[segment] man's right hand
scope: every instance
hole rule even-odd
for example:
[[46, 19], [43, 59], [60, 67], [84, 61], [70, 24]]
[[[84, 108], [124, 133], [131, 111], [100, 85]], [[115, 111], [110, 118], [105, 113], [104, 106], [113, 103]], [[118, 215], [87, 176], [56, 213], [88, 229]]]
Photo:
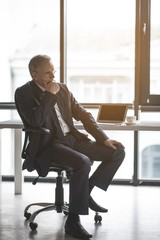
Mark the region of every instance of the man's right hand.
[[58, 84], [54, 81], [53, 81], [46, 83], [45, 89], [47, 89], [45, 90], [53, 94], [57, 94], [59, 92], [60, 88]]

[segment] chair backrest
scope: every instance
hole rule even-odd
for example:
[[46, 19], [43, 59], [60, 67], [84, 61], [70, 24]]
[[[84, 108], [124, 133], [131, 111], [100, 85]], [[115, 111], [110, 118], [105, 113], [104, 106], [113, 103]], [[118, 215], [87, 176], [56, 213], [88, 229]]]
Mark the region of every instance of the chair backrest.
[[22, 166], [22, 170], [26, 169], [30, 172], [36, 169], [36, 158], [39, 142], [39, 141], [41, 134], [48, 134], [51, 132], [47, 129], [43, 128], [31, 128], [29, 124], [26, 121], [20, 111], [17, 99], [17, 92], [15, 92], [15, 105], [19, 115], [23, 123], [24, 127], [22, 130], [25, 132], [25, 137], [21, 155], [22, 159], [24, 159], [23, 165]]
[[[37, 153], [39, 142], [40, 137], [40, 133], [36, 132], [34, 132], [30, 129], [23, 129], [25, 132], [25, 137], [23, 146], [22, 153], [21, 155], [24, 160], [22, 168], [23, 170], [26, 169], [30, 172], [36, 169], [36, 159]], [[32, 135], [30, 138], [30, 133], [32, 133]]]
[[17, 90], [15, 93], [15, 103], [16, 109], [22, 121], [25, 128], [28, 128], [29, 126], [29, 125], [24, 118], [20, 111], [19, 106], [17, 99]]

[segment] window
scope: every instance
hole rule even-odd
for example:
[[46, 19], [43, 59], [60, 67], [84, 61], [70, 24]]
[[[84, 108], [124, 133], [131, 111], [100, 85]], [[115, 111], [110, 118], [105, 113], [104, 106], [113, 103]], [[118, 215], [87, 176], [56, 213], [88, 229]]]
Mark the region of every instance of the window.
[[[141, 164], [143, 164], [140, 167], [141, 171], [140, 172], [140, 178], [143, 179], [160, 179], [160, 145], [150, 145], [143, 149], [142, 154]], [[155, 133], [154, 136], [158, 138], [158, 135], [157, 137]], [[143, 135], [144, 137], [144, 134]]]
[[[1, 38], [0, 51], [1, 77], [0, 81], [1, 85], [0, 90], [0, 102], [14, 102], [14, 92], [17, 87], [31, 80], [28, 70], [28, 63], [31, 57], [37, 54], [47, 54], [51, 56], [54, 61], [56, 72], [57, 81], [59, 81], [59, 31], [60, 13], [59, 0], [8, 0], [0, 2], [0, 22]], [[1, 150], [2, 164], [2, 174], [7, 175], [13, 175], [13, 145], [13, 131], [6, 129], [1, 131], [1, 137], [4, 139], [1, 143]], [[18, 117], [16, 110], [4, 110], [0, 109], [0, 120], [17, 119]]]
[[113, 103], [117, 102], [124, 103], [133, 103], [134, 99], [134, 65], [135, 59], [134, 55], [135, 49], [135, 0], [127, 1], [129, 0], [84, 0], [78, 1], [72, 0], [68, 0], [67, 5], [67, 83], [78, 100], [83, 103], [108, 102]]
[[[31, 57], [37, 54], [47, 54], [51, 56], [56, 70], [56, 80], [66, 83], [78, 101], [88, 105], [105, 102], [110, 103], [134, 103], [135, 110], [146, 105], [151, 112], [154, 106], [159, 111], [155, 114], [147, 112], [141, 112], [140, 120], [148, 120], [159, 119], [160, 109], [160, 92], [160, 59], [159, 55], [160, 35], [160, 20], [159, 16], [160, 0], [64, 0], [7, 0], [0, 3], [0, 24], [1, 36], [0, 53], [1, 75], [0, 102], [14, 103], [14, 92], [17, 87], [23, 84], [31, 79], [27, 67], [29, 61]], [[159, 135], [155, 133], [147, 135], [143, 132], [140, 136], [145, 144], [140, 146], [139, 159], [139, 176], [142, 178], [153, 178], [158, 176], [159, 160], [158, 154], [153, 156], [153, 176], [149, 175], [147, 161], [146, 149], [159, 144]], [[133, 168], [133, 134], [129, 132], [125, 132], [122, 137], [120, 132], [112, 132], [108, 134], [118, 140], [123, 142], [126, 147], [126, 160], [116, 175], [117, 178], [132, 178]], [[5, 162], [2, 172], [7, 175], [13, 174], [13, 169], [12, 160], [7, 156], [4, 142], [2, 146], [2, 155]], [[4, 120], [17, 118], [17, 112], [8, 108], [4, 109], [0, 103], [0, 120]], [[9, 130], [2, 130], [2, 134], [12, 148], [11, 140], [13, 133]], [[92, 113], [96, 119], [97, 113], [97, 108], [91, 108]], [[149, 135], [150, 143], [146, 141]], [[133, 110], [129, 109], [133, 114]]]
[[160, 95], [160, 55], [156, 53], [158, 52], [159, 54], [160, 50], [160, 21], [159, 14], [160, 2], [157, 0], [152, 0], [151, 3], [151, 43], [150, 65], [151, 63], [150, 70], [150, 95]]
[[160, 6], [160, 1], [156, 0], [142, 0], [141, 11], [141, 15], [139, 28], [140, 34], [139, 36], [140, 40], [140, 49], [141, 53], [140, 58], [140, 76], [139, 80], [140, 88], [139, 96], [140, 100], [140, 104], [143, 106], [149, 105], [156, 106], [160, 106], [160, 59], [159, 55], [160, 33], [159, 35], [160, 29], [160, 21], [159, 14], [158, 10]]
[[[55, 66], [57, 72], [59, 71], [59, 4], [59, 0], [14, 0], [9, 0], [7, 1], [1, 1], [0, 5], [1, 17], [1, 47], [0, 62], [2, 67], [1, 70], [1, 80], [0, 80], [3, 84], [3, 88], [0, 88], [0, 102], [9, 102], [14, 101], [14, 92], [17, 87], [32, 79], [31, 78], [28, 71], [28, 63], [31, 58], [32, 57], [37, 54], [48, 54], [53, 58]], [[59, 81], [59, 74], [57, 73], [57, 80]]]
[[[143, 131], [139, 132], [139, 149], [138, 153], [139, 163], [138, 170], [139, 168], [139, 179], [144, 180], [160, 180], [160, 136], [159, 131]], [[147, 119], [149, 121], [153, 121], [154, 118], [157, 122], [157, 120], [160, 119], [160, 112], [143, 112], [141, 115], [141, 120], [144, 121]]]

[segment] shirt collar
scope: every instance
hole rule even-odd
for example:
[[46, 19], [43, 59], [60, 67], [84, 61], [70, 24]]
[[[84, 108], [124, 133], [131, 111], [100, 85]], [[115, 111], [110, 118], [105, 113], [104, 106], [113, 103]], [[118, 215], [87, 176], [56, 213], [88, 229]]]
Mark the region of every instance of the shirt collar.
[[38, 84], [38, 83], [35, 82], [36, 84], [43, 92], [47, 90], [46, 89]]

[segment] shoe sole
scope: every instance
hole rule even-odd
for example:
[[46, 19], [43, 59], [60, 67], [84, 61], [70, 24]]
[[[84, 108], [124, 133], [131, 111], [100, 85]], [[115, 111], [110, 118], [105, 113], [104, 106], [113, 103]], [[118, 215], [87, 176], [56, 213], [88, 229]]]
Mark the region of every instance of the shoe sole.
[[73, 237], [81, 239], [88, 239], [92, 238], [92, 235], [87, 237], [83, 236], [81, 236], [81, 237], [74, 234], [71, 234], [73, 233], [65, 229], [65, 233], [71, 235]]

